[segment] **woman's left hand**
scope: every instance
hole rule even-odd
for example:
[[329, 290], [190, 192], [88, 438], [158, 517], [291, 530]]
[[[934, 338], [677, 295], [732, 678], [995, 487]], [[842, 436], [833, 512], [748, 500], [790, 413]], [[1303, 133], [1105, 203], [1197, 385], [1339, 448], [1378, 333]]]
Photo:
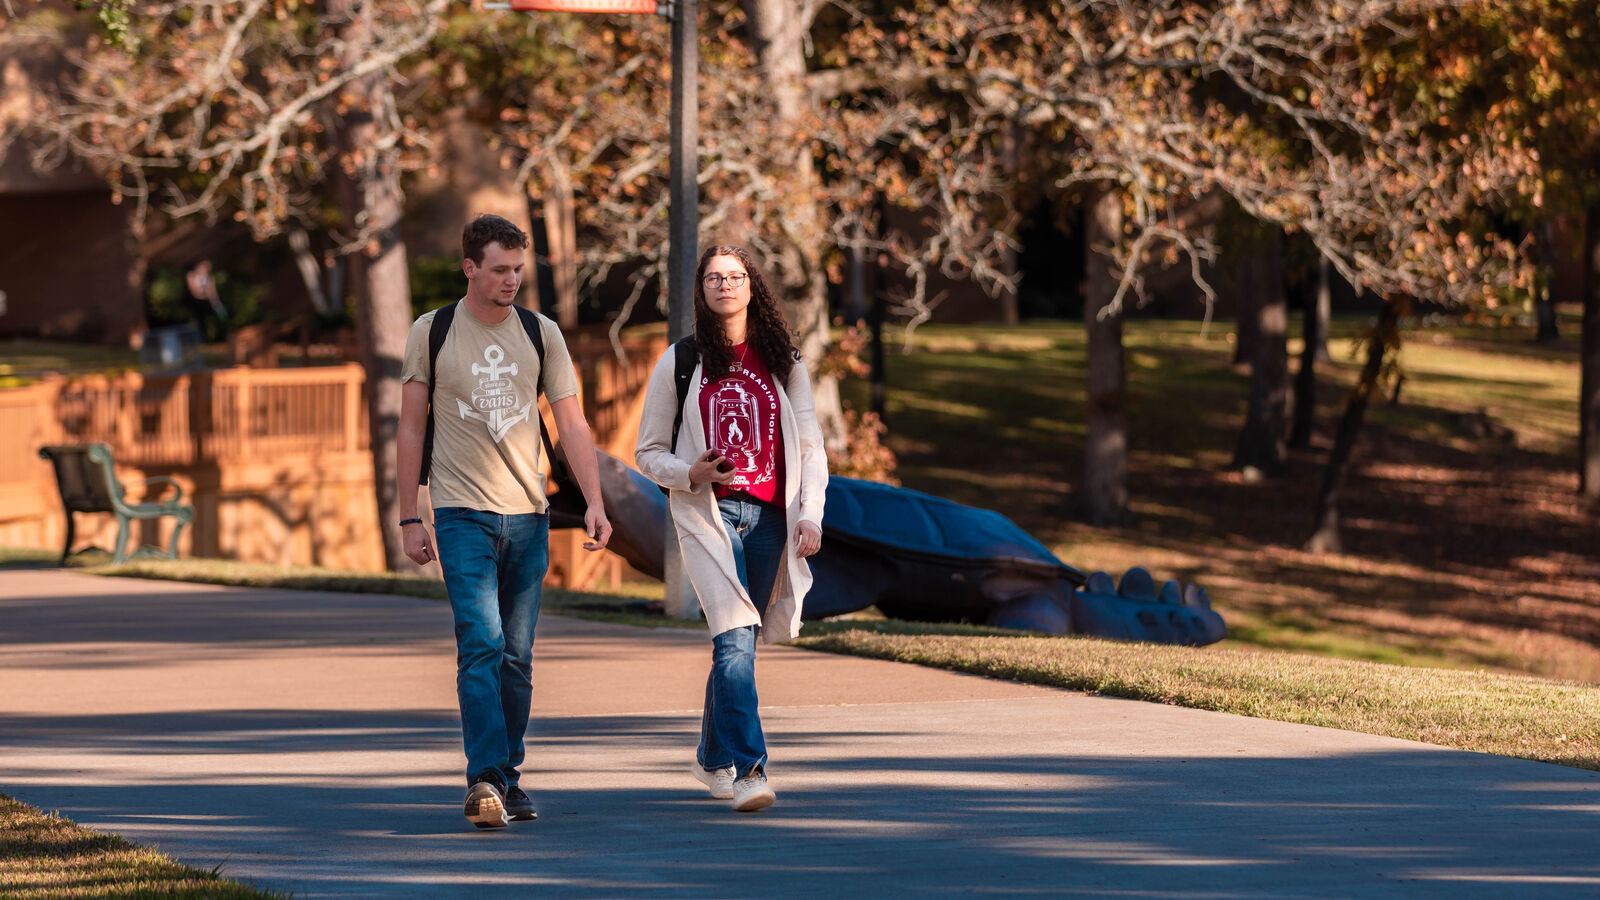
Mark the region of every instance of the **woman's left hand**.
[[798, 525], [795, 536], [796, 553], [798, 557], [804, 558], [814, 554], [820, 549], [821, 541], [821, 531], [818, 525], [812, 522], [803, 520]]

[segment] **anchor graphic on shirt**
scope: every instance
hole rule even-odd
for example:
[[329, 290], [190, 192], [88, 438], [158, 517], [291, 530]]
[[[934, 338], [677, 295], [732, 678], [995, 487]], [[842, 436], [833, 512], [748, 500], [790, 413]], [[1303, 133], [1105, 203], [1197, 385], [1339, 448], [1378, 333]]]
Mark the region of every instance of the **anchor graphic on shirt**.
[[500, 365], [506, 354], [499, 345], [491, 345], [484, 350], [484, 357], [489, 365], [472, 364], [471, 374], [487, 376], [480, 379], [479, 387], [472, 392], [472, 405], [457, 398], [458, 412], [462, 418], [471, 418], [485, 422], [495, 442], [500, 442], [511, 427], [529, 418], [533, 403], [517, 407], [517, 394], [513, 383], [506, 376], [517, 376], [518, 364]]

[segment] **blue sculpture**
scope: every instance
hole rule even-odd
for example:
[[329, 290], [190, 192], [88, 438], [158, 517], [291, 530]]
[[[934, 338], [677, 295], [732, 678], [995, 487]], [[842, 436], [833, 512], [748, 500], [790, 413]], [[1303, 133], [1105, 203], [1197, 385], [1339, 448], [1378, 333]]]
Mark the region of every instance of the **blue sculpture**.
[[[1104, 571], [1088, 575], [1056, 558], [1045, 546], [998, 512], [966, 506], [920, 492], [832, 475], [827, 492], [822, 550], [809, 560], [815, 581], [802, 609], [805, 618], [814, 619], [856, 611], [874, 605], [887, 616], [918, 621], [964, 621], [1059, 634], [1075, 633], [1124, 640], [1193, 645], [1210, 644], [1226, 636], [1226, 626], [1201, 587], [1168, 581], [1158, 589], [1148, 571], [1134, 566], [1116, 585]], [[646, 575], [662, 578], [665, 498], [652, 482], [614, 457], [598, 452], [608, 512], [615, 530], [609, 547]], [[576, 490], [557, 490], [552, 496], [552, 527], [582, 527], [582, 511], [566, 509], [566, 503], [581, 500]]]

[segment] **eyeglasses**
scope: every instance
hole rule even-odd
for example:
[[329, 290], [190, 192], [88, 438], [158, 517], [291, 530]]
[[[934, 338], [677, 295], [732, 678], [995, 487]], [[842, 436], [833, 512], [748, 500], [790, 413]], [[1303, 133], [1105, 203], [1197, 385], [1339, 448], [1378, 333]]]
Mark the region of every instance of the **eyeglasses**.
[[725, 284], [730, 287], [737, 288], [743, 285], [748, 279], [748, 275], [744, 273], [732, 273], [725, 276], [716, 272], [705, 276], [703, 280], [704, 287], [713, 290], [721, 289]]

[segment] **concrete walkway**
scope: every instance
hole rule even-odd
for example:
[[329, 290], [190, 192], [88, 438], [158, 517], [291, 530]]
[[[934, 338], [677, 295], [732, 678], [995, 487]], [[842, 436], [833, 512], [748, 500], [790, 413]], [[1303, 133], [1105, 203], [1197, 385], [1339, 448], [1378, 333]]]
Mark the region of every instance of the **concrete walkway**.
[[910, 666], [765, 647], [758, 668], [778, 806], [754, 815], [735, 814], [688, 777], [709, 650], [703, 633], [603, 625], [545, 616], [536, 643], [534, 720], [525, 783], [541, 819], [492, 833], [473, 830], [460, 814], [462, 776], [449, 608], [437, 602], [394, 597], [246, 589], [102, 578], [52, 570], [0, 570], [0, 790], [88, 825], [158, 847], [182, 861], [303, 897], [754, 897], [900, 897], [961, 894], [1115, 897], [1600, 897], [1600, 774], [1349, 733], [1017, 685]]

